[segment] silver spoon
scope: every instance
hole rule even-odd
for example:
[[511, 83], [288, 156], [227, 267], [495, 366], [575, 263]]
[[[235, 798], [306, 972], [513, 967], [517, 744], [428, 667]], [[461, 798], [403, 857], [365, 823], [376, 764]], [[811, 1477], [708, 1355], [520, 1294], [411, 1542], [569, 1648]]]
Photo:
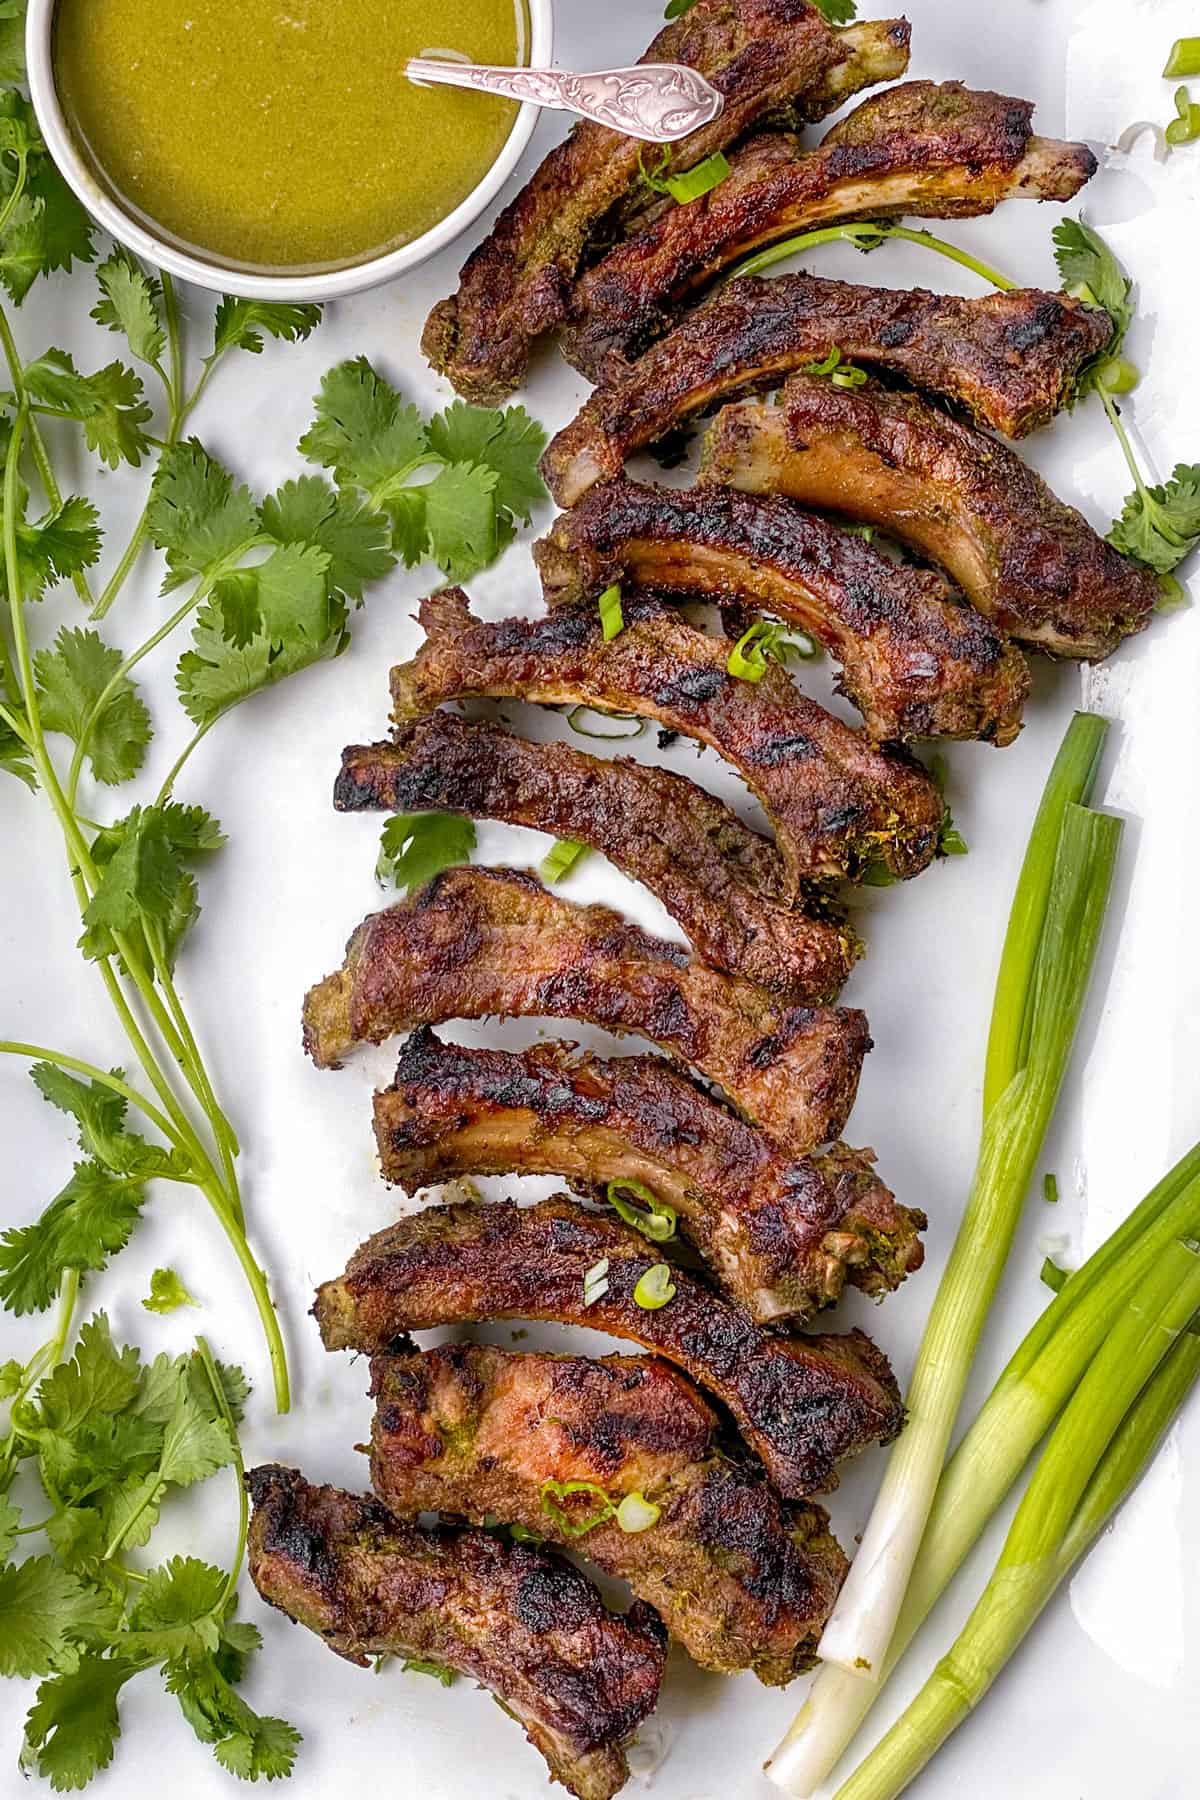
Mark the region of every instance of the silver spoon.
[[482, 65], [422, 57], [409, 59], [403, 71], [411, 81], [478, 89], [551, 108], [573, 112], [625, 135], [656, 143], [675, 142], [716, 119], [724, 108], [724, 98], [701, 74], [686, 65], [652, 64], [588, 73]]

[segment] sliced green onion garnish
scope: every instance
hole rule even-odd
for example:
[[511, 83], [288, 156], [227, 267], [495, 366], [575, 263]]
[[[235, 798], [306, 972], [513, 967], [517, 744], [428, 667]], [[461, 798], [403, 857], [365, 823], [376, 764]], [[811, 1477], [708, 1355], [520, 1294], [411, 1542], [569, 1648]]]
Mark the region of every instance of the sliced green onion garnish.
[[1059, 1199], [1059, 1192], [1057, 1178], [1053, 1172], [1047, 1172], [1043, 1180], [1043, 1199], [1049, 1203], [1057, 1203]]
[[1172, 47], [1163, 71], [1164, 78], [1200, 76], [1200, 37], [1178, 38]]
[[569, 873], [579, 861], [589, 853], [590, 847], [586, 844], [572, 839], [558, 839], [540, 865], [540, 874], [543, 881], [552, 885]]
[[833, 384], [842, 388], [852, 389], [864, 385], [868, 379], [867, 371], [855, 366], [847, 366], [834, 371], [831, 377]]
[[841, 365], [841, 349], [835, 346], [831, 349], [826, 357], [820, 361], [815, 361], [802, 365], [802, 372], [818, 376], [831, 374]]
[[1192, 103], [1187, 86], [1180, 86], [1175, 93], [1174, 99], [1178, 117], [1166, 125], [1165, 134], [1167, 142], [1172, 145], [1191, 143], [1200, 137], [1200, 105]]
[[611, 641], [625, 628], [621, 604], [621, 591], [618, 585], [612, 584], [598, 598], [598, 606], [604, 642]]
[[1140, 372], [1135, 364], [1123, 357], [1116, 357], [1108, 360], [1101, 365], [1096, 376], [1104, 390], [1112, 395], [1130, 392], [1137, 386], [1140, 380]]
[[641, 1493], [635, 1491], [625, 1496], [616, 1508], [616, 1522], [623, 1532], [634, 1534], [647, 1530], [656, 1524], [661, 1516], [661, 1506], [647, 1501]]
[[434, 1678], [446, 1687], [450, 1687], [455, 1679], [455, 1672], [446, 1665], [433, 1660], [406, 1658], [403, 1662], [403, 1669], [407, 1672], [414, 1672]]
[[1040, 1272], [1040, 1280], [1055, 1293], [1061, 1291], [1068, 1278], [1068, 1272], [1059, 1267], [1051, 1257], [1045, 1257]]
[[671, 198], [678, 204], [687, 204], [699, 198], [722, 183], [730, 174], [730, 166], [724, 154], [718, 150], [687, 170], [675, 175], [669, 174], [670, 151], [663, 147], [657, 165], [648, 169], [639, 151], [639, 169], [642, 182], [654, 192]]
[[760, 619], [750, 626], [733, 647], [727, 659], [727, 672], [735, 678], [755, 683], [761, 680], [767, 669], [770, 649], [782, 628], [772, 622]]
[[609, 1283], [607, 1278], [610, 1265], [608, 1258], [602, 1258], [590, 1267], [585, 1273], [583, 1281], [584, 1306], [589, 1306], [604, 1296], [608, 1292]]
[[836, 385], [845, 388], [855, 388], [865, 384], [868, 378], [867, 372], [851, 364], [843, 362], [841, 349], [834, 346], [823, 360], [802, 365], [801, 372], [816, 376], [829, 376]]
[[634, 1289], [633, 1296], [635, 1303], [644, 1310], [657, 1310], [674, 1298], [677, 1292], [676, 1286], [672, 1283], [670, 1266], [664, 1262], [650, 1266], [639, 1279]]
[[[647, 727], [648, 721], [631, 713], [602, 713], [582, 703], [573, 707], [567, 715], [568, 726], [578, 735], [598, 740], [613, 739], [630, 739], [640, 737]], [[633, 722], [634, 729], [626, 731], [601, 731], [588, 728], [578, 723], [579, 716], [590, 713], [596, 718], [604, 718], [622, 722]]]
[[[677, 1215], [673, 1208], [660, 1200], [649, 1188], [632, 1179], [607, 1184], [606, 1195], [608, 1202], [625, 1222], [654, 1242], [667, 1242], [676, 1235]], [[646, 1210], [640, 1210], [621, 1197], [623, 1193], [630, 1193], [642, 1202]], [[605, 1260], [605, 1272], [609, 1265]]]
[[[551, 1479], [541, 1484], [540, 1501], [542, 1509], [567, 1536], [574, 1537], [582, 1536], [611, 1517], [616, 1511], [613, 1501], [603, 1488], [591, 1481], [573, 1480], [562, 1483]], [[578, 1519], [563, 1508], [560, 1502], [577, 1494], [588, 1494], [595, 1497], [597, 1504], [595, 1511]]]

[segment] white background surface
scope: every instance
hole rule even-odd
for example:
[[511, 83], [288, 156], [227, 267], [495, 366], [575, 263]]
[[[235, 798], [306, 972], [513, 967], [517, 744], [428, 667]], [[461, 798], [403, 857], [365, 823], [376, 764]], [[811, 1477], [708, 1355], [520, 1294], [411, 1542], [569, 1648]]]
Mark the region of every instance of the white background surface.
[[[242, 1171], [253, 1239], [270, 1270], [291, 1353], [296, 1407], [275, 1418], [254, 1317], [214, 1224], [191, 1191], [157, 1191], [133, 1245], [85, 1296], [147, 1353], [184, 1347], [198, 1328], [257, 1380], [245, 1437], [247, 1460], [294, 1460], [313, 1478], [362, 1485], [366, 1366], [323, 1354], [307, 1312], [313, 1286], [396, 1211], [372, 1164], [369, 1089], [388, 1074], [389, 1046], [335, 1075], [315, 1073], [299, 1052], [302, 990], [338, 963], [344, 937], [379, 898], [371, 877], [378, 820], [335, 817], [328, 799], [341, 745], [386, 730], [388, 666], [416, 646], [411, 610], [432, 573], [398, 574], [371, 595], [347, 655], [236, 711], [194, 756], [178, 796], [216, 811], [231, 841], [203, 879], [204, 914], [181, 962], [181, 989], [245, 1148]], [[1033, 1194], [971, 1388], [976, 1402], [1047, 1295], [1036, 1279], [1046, 1232], [1068, 1232], [1071, 1262], [1092, 1246], [1199, 1132], [1196, 911], [1200, 618], [1188, 611], [1161, 622], [1083, 683], [1084, 695], [1114, 718], [1105, 799], [1128, 817], [1121, 880], [1098, 987], [1044, 1166], [1057, 1170], [1063, 1200], [1053, 1212]], [[870, 949], [845, 998], [868, 1009], [876, 1041], [847, 1139], [877, 1147], [885, 1179], [931, 1215], [926, 1270], [876, 1312], [852, 1298], [840, 1320], [867, 1322], [905, 1377], [972, 1170], [989, 998], [1007, 906], [1037, 793], [1081, 685], [1078, 670], [1039, 665], [1026, 730], [1013, 749], [950, 748], [950, 801], [972, 851], [904, 887], [864, 895], [857, 915]], [[1173, 1436], [1139, 1495], [969, 1723], [916, 1786], [923, 1800], [1186, 1800], [1198, 1791], [1200, 1650], [1200, 1406]], [[1129, 351], [1146, 372], [1130, 411], [1156, 475], [1200, 454], [1200, 373], [1194, 351], [1198, 146], [1156, 167], [1146, 138], [1130, 160], [1102, 152], [1135, 117], [1170, 118], [1172, 86], [1158, 77], [1170, 40], [1199, 23], [1188, 3], [1028, 0], [982, 6], [913, 0], [913, 76], [962, 79], [1036, 99], [1040, 129], [1091, 139], [1105, 159], [1085, 206], [1139, 278], [1139, 317]], [[364, 1790], [445, 1800], [535, 1800], [549, 1792], [540, 1760], [487, 1697], [460, 1680], [449, 1692], [421, 1676], [357, 1672], [260, 1604], [246, 1582], [243, 1608], [267, 1637], [247, 1691], [255, 1706], [288, 1715], [306, 1735], [291, 1793], [305, 1800]], [[461, 255], [454, 251], [394, 288], [336, 306], [308, 345], [226, 365], [195, 424], [207, 444], [260, 492], [300, 468], [294, 449], [324, 367], [362, 352], [429, 409], [450, 397], [420, 361], [415, 339], [430, 302], [450, 287]], [[96, 978], [71, 949], [78, 930], [49, 809], [11, 780], [0, 785], [0, 1028], [105, 1063], [127, 1055]], [[760, 1766], [804, 1694], [706, 1675], [673, 1654], [650, 1743], [668, 1753], [632, 1800], [767, 1800]], [[95, 1793], [214, 1800], [234, 1789], [148, 1675], [122, 1696], [123, 1742]], [[65, 1179], [72, 1153], [62, 1121], [36, 1097], [19, 1064], [0, 1066], [0, 1199], [6, 1221], [30, 1219]], [[1104, 530], [1128, 485], [1115, 444], [1094, 402], [1026, 447], [1057, 487]], [[564, 0], [558, 11], [558, 60], [575, 67], [633, 60], [657, 26], [656, 6]], [[945, 229], [1017, 278], [1054, 286], [1049, 234], [1059, 210], [1014, 204], [991, 219]], [[39, 287], [19, 323], [26, 354], [60, 343], [89, 368], [118, 352], [86, 318], [86, 280]], [[153, 1547], [227, 1557], [235, 1518], [231, 1477], [222, 1475], [164, 1521]], [[849, 248], [825, 251], [809, 266], [857, 279], [978, 291], [972, 277], [920, 252], [888, 244], [865, 266]], [[994, 1532], [889, 1690], [879, 1723], [916, 1684], [979, 1589]], [[663, 935], [679, 935], [648, 895], [594, 857], [565, 886], [573, 899], [606, 898]], [[158, 782], [185, 735], [163, 652], [143, 670], [158, 729], [146, 786]], [[537, 588], [522, 544], [473, 588], [494, 614], [535, 610]], [[574, 412], [586, 385], [547, 355], [522, 398], [551, 430]], [[105, 627], [126, 648], [162, 617], [150, 558]], [[14, 1762], [31, 1685], [0, 1688], [0, 1795], [26, 1792]], [[882, 1461], [868, 1453], [847, 1476], [832, 1508], [844, 1544], [862, 1527]], [[142, 490], [136, 479], [79, 468], [118, 544]], [[177, 1268], [203, 1308], [157, 1320], [138, 1306], [157, 1263]], [[523, 865], [544, 854], [544, 838], [484, 825], [479, 856]], [[3, 1318], [0, 1356], [30, 1352], [42, 1323]], [[469, 1041], [528, 1042], [537, 1026], [459, 1028]], [[698, 774], [751, 815], [745, 796], [707, 753]], [[42, 623], [79, 622], [69, 589], [49, 600]], [[562, 720], [511, 707], [522, 728], [562, 733]], [[106, 817], [130, 802], [84, 789], [81, 805]], [[667, 760], [692, 772], [696, 752], [681, 739]], [[526, 166], [562, 126], [544, 119]], [[208, 302], [189, 296], [201, 343]], [[588, 1342], [550, 1327], [532, 1341]]]

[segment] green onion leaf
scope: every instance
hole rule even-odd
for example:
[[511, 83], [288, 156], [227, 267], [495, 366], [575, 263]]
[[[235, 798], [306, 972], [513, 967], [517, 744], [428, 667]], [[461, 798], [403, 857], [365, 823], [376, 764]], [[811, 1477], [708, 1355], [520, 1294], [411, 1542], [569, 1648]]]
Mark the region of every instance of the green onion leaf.
[[1049, 1256], [1043, 1262], [1040, 1274], [1041, 1281], [1057, 1294], [1062, 1289], [1068, 1278], [1068, 1272], [1060, 1268]]
[[639, 1279], [634, 1289], [633, 1296], [635, 1303], [644, 1310], [658, 1310], [676, 1296], [677, 1289], [670, 1279], [671, 1273], [670, 1266], [664, 1262], [650, 1266]]
[[[631, 713], [602, 713], [582, 703], [573, 707], [566, 717], [569, 728], [578, 735], [598, 740], [634, 739], [642, 735], [646, 729], [648, 721]], [[626, 731], [602, 731], [591, 729], [578, 723], [579, 716], [590, 713], [596, 718], [604, 718], [625, 723], [633, 722], [633, 729]]]
[[816, 376], [829, 376], [835, 385], [845, 388], [855, 388], [864, 385], [868, 379], [867, 372], [853, 365], [844, 362], [840, 348], [834, 346], [823, 360], [802, 365], [802, 372]]
[[783, 625], [760, 618], [754, 622], [735, 644], [727, 659], [727, 672], [735, 678], [757, 683], [765, 674], [769, 659], [785, 665], [791, 656], [809, 660], [817, 654], [818, 645], [807, 633], [790, 633]]
[[648, 1502], [640, 1492], [634, 1491], [624, 1497], [616, 1508], [616, 1522], [622, 1531], [629, 1534], [636, 1534], [651, 1528], [659, 1521], [662, 1509], [657, 1503]]
[[585, 1272], [583, 1283], [584, 1305], [590, 1306], [606, 1294], [610, 1285], [607, 1278], [610, 1265], [608, 1257], [599, 1260]]
[[720, 185], [730, 175], [730, 165], [725, 155], [717, 150], [683, 173], [665, 178], [665, 186], [671, 197], [679, 204], [689, 204]]
[[[674, 1209], [660, 1200], [649, 1188], [634, 1180], [623, 1180], [607, 1184], [606, 1195], [608, 1202], [625, 1222], [654, 1242], [667, 1242], [675, 1236], [678, 1217]], [[644, 1213], [622, 1198], [622, 1192], [633, 1193], [647, 1209]]]
[[597, 602], [601, 621], [603, 638], [605, 642], [613, 640], [624, 628], [624, 620], [621, 605], [621, 591], [618, 585], [612, 584], [599, 597]]
[[1043, 1180], [1043, 1198], [1048, 1203], [1057, 1203], [1059, 1199], [1059, 1189], [1056, 1175], [1052, 1172], [1047, 1172]]
[[551, 885], [557, 882], [572, 870], [577, 863], [589, 853], [590, 847], [584, 843], [569, 839], [558, 839], [540, 865], [540, 874], [543, 881]]
[[[541, 1485], [540, 1496], [542, 1509], [568, 1537], [581, 1537], [614, 1515], [616, 1509], [610, 1496], [597, 1484], [582, 1480], [562, 1482], [548, 1480]], [[597, 1504], [594, 1511], [579, 1518], [558, 1504], [576, 1494], [588, 1494], [595, 1497]]]
[[1163, 71], [1163, 78], [1200, 76], [1200, 37], [1179, 38], [1173, 44]]

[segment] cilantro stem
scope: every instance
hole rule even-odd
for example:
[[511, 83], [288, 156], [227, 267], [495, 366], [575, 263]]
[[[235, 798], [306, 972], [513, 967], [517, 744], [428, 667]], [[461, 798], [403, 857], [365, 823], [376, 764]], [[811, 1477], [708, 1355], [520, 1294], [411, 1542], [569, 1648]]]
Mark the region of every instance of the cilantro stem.
[[196, 1352], [205, 1370], [219, 1411], [229, 1433], [233, 1454], [239, 1509], [239, 1530], [236, 1550], [226, 1577], [225, 1587], [213, 1611], [218, 1618], [222, 1617], [227, 1603], [235, 1591], [243, 1563], [247, 1538], [249, 1513], [244, 1464], [237, 1427], [212, 1353], [204, 1336], [198, 1335], [196, 1339]]
[[154, 973], [171, 1016], [189, 1055], [194, 1087], [211, 1125], [219, 1149], [227, 1193], [232, 1212], [239, 1225], [244, 1228], [245, 1218], [234, 1161], [239, 1151], [236, 1137], [217, 1100], [200, 1051], [179, 997], [165, 955], [157, 923], [146, 919], [144, 928], [151, 953]]
[[[43, 438], [34, 421], [29, 418], [28, 427], [30, 447], [34, 462], [49, 508], [56, 511], [62, 505], [62, 497]], [[5, 310], [0, 306], [0, 343], [10, 372], [17, 404], [28, 408], [23, 366]], [[86, 576], [79, 570], [72, 577], [72, 583], [79, 598], [86, 605], [91, 606], [93, 597]]]
[[164, 806], [170, 798], [179, 775], [190, 756], [207, 734], [229, 708], [223, 708], [220, 712], [214, 713], [197, 729], [188, 741], [170, 769], [161, 786], [155, 802], [157, 806]]
[[850, 241], [866, 251], [875, 248], [883, 237], [911, 242], [935, 252], [979, 275], [983, 279], [1003, 291], [1014, 290], [1018, 284], [957, 246], [931, 233], [885, 222], [869, 221], [819, 228], [790, 237], [759, 252], [732, 270], [727, 281], [757, 274], [803, 249], [834, 241]]
[[[8, 1487], [9, 1471], [19, 1433], [12, 1419], [15, 1412], [47, 1370], [54, 1368], [62, 1360], [77, 1302], [80, 1284], [80, 1271], [69, 1267], [62, 1275], [59, 1291], [58, 1312], [54, 1335], [37, 1350], [24, 1368], [20, 1385], [10, 1399], [10, 1427], [0, 1452], [0, 1492]], [[53, 1495], [57, 1510], [61, 1510], [61, 1503]]]
[[122, 1096], [126, 1101], [142, 1112], [175, 1147], [184, 1149], [176, 1129], [153, 1104], [150, 1100], [122, 1079], [90, 1062], [38, 1045], [18, 1041], [0, 1040], [0, 1054], [10, 1054], [28, 1058], [32, 1061], [44, 1061], [87, 1078]]

